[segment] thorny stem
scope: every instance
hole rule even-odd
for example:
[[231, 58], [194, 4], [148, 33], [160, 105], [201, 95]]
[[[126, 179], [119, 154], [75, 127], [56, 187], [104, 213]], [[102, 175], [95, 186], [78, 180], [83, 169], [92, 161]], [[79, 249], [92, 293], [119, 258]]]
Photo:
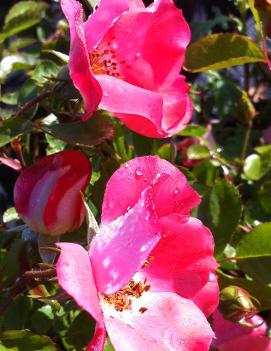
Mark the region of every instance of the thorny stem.
[[26, 103], [14, 116], [15, 118], [17, 117], [21, 117], [29, 110], [34, 106], [40, 102], [50, 97], [51, 96], [57, 91], [61, 89], [65, 83], [64, 83], [56, 85], [51, 91], [49, 91], [44, 93], [34, 98]]
[[246, 124], [244, 136], [242, 148], [240, 156], [240, 168], [242, 169], [246, 155], [249, 144], [250, 134], [251, 136], [252, 122], [250, 121]]
[[17, 279], [16, 283], [13, 285], [9, 291], [7, 298], [5, 300], [5, 304], [1, 305], [0, 308], [0, 315], [4, 315], [3, 314], [18, 295], [26, 291], [26, 290], [35, 288], [36, 286], [40, 284], [40, 282], [35, 280], [38, 279], [42, 279], [40, 280], [49, 279], [55, 277], [56, 273], [55, 269], [53, 268], [51, 269], [44, 270], [30, 271], [24, 272], [22, 276], [21, 277]]
[[25, 162], [22, 150], [22, 146], [19, 140], [20, 139], [15, 139], [15, 140], [11, 142], [11, 145], [17, 156], [21, 165], [21, 166], [23, 170], [26, 166], [26, 162]]
[[21, 117], [29, 110], [34, 106], [40, 102], [51, 96], [53, 93], [53, 91], [49, 91], [49, 92], [44, 93], [34, 98], [25, 104], [15, 115], [15, 117]]

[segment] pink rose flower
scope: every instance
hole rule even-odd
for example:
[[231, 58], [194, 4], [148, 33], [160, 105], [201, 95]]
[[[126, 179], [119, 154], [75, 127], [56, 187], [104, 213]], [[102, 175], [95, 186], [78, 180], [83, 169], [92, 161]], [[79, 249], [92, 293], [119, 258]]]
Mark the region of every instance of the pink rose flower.
[[83, 12], [81, 4], [74, 0], [61, 0], [61, 6], [70, 26], [71, 42], [69, 67], [72, 80], [84, 99], [86, 113], [82, 119], [87, 120], [98, 107], [110, 111], [124, 123], [127, 127], [140, 134], [150, 137], [164, 138], [177, 133], [190, 121], [192, 112], [192, 104], [188, 94], [189, 89], [184, 77], [179, 74], [184, 62], [185, 51], [190, 39], [190, 29], [180, 10], [176, 8], [172, 0], [158, 0], [146, 8], [141, 0], [101, 0], [98, 9], [83, 23]]
[[84, 192], [90, 180], [92, 171], [89, 159], [82, 153], [76, 150], [66, 150], [38, 160], [34, 165], [22, 171], [15, 185], [14, 192], [14, 196], [15, 206], [18, 213], [31, 229], [38, 233], [43, 234], [58, 235], [75, 230], [82, 224], [85, 212], [83, 203], [80, 192]]
[[266, 336], [267, 326], [261, 317], [257, 315], [254, 316], [246, 322], [255, 326], [255, 328], [252, 328], [228, 321], [223, 319], [222, 315], [217, 311], [213, 314], [213, 326], [215, 333], [216, 337], [212, 344], [214, 350], [221, 351], [271, 351], [271, 340]]
[[213, 256], [214, 244], [210, 231], [198, 220], [189, 216], [190, 210], [200, 202], [199, 196], [189, 185], [184, 175], [171, 164], [154, 156], [136, 158], [128, 162], [113, 174], [107, 185], [103, 202], [101, 226], [98, 233], [92, 240], [89, 252], [80, 246], [72, 243], [62, 243], [57, 245], [62, 249], [57, 264], [57, 274], [60, 285], [82, 308], [90, 313], [97, 321], [96, 333], [87, 350], [102, 350], [107, 332], [116, 351], [154, 351], [177, 350], [188, 351], [207, 351], [214, 335], [204, 314], [209, 315], [217, 308], [218, 298], [218, 290], [216, 278], [214, 274], [217, 264]]

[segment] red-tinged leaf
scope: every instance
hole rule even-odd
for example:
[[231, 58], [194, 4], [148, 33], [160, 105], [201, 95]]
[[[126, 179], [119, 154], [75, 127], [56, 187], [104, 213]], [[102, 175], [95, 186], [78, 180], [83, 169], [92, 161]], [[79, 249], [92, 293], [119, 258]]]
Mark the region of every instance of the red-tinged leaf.
[[114, 136], [114, 128], [102, 114], [101, 112], [96, 112], [89, 120], [85, 122], [81, 121], [77, 122], [65, 123], [56, 124], [48, 126], [43, 125], [39, 125], [38, 128], [58, 139], [62, 140], [70, 144], [91, 148], [95, 146], [100, 144], [106, 140], [111, 140]]
[[266, 62], [264, 53], [258, 45], [248, 37], [242, 35], [230, 33], [221, 33], [219, 34], [212, 34], [204, 37], [190, 45], [186, 53], [186, 60], [185, 65], [186, 69], [194, 73], [199, 72], [222, 69], [247, 63], [260, 62]]

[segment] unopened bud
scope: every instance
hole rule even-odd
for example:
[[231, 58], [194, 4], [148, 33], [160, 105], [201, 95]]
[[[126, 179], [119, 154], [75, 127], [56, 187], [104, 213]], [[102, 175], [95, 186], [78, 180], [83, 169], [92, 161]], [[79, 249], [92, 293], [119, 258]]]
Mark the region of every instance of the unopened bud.
[[230, 286], [224, 289], [220, 292], [220, 296], [219, 311], [223, 314], [224, 319], [229, 320], [233, 322], [238, 322], [241, 320], [246, 320], [250, 318], [257, 313], [257, 309], [253, 302], [257, 302], [257, 300], [250, 296], [247, 291], [237, 286]]

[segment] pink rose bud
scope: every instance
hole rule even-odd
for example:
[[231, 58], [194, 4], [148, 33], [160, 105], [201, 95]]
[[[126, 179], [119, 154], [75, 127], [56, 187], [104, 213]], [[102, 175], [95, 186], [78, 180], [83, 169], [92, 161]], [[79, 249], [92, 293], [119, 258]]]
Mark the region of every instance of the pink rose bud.
[[84, 217], [84, 206], [80, 192], [84, 192], [90, 180], [92, 171], [91, 165], [89, 160], [82, 152], [75, 150], [66, 150], [38, 160], [34, 165], [24, 170], [20, 175], [15, 185], [14, 194], [15, 207], [18, 213], [33, 231], [43, 234], [58, 235], [76, 230], [82, 224]]

